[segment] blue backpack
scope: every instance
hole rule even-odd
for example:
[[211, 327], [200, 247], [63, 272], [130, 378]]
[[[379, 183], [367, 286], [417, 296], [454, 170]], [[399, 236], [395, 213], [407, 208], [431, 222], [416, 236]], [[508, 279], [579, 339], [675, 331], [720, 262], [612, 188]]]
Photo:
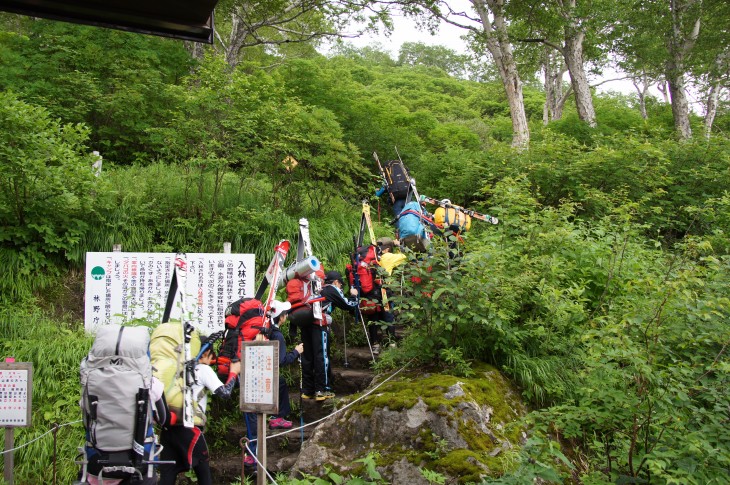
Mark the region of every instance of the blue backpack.
[[405, 205], [398, 218], [397, 225], [400, 239], [412, 235], [422, 238], [426, 238], [426, 232], [421, 215], [421, 209], [419, 203], [415, 201], [411, 201]]

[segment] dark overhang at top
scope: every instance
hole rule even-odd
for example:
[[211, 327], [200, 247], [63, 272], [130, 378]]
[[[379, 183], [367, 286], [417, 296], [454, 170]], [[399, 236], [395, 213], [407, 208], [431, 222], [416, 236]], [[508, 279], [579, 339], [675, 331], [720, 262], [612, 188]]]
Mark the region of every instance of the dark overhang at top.
[[0, 0], [0, 10], [31, 16], [118, 29], [200, 42], [213, 43], [213, 11], [218, 0], [74, 0], [67, 1], [47, 0]]

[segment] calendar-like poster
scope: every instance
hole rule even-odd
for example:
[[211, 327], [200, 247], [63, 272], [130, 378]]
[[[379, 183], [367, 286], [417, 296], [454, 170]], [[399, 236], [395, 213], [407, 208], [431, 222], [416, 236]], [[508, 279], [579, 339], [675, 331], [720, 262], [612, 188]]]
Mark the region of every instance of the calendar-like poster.
[[26, 427], [31, 425], [32, 395], [32, 363], [20, 363], [0, 362], [0, 427]]
[[245, 412], [252, 412], [268, 414], [278, 414], [279, 382], [279, 341], [254, 341], [243, 343], [241, 351], [241, 410]]

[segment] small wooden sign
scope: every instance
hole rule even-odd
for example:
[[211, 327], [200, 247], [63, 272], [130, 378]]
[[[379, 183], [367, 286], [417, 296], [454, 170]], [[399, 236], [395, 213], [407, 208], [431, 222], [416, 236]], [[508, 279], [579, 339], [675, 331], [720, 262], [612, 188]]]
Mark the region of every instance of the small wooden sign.
[[246, 341], [241, 348], [241, 360], [240, 409], [245, 412], [250, 412], [268, 414], [277, 414], [279, 406], [279, 341]]
[[0, 427], [27, 427], [31, 425], [32, 396], [32, 375], [33, 367], [31, 362], [0, 362]]

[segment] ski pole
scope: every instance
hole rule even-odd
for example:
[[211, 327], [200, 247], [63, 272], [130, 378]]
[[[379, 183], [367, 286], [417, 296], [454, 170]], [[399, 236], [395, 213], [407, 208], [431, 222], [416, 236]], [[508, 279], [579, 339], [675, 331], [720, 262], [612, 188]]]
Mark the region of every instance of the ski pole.
[[345, 368], [349, 368], [349, 364], [347, 354], [347, 347], [346, 334], [347, 330], [346, 329], [347, 319], [343, 319], [343, 328], [344, 350], [344, 364], [343, 364]]
[[304, 427], [303, 404], [303, 400], [302, 396], [303, 388], [303, 370], [302, 366], [301, 355], [298, 360], [299, 360], [300, 374], [299, 398], [300, 420], [300, 451], [302, 447], [304, 439]]
[[358, 305], [356, 312], [359, 316], [363, 326], [366, 338], [373, 362], [375, 361], [375, 358], [372, 346], [369, 337], [367, 325], [361, 312], [359, 307]]

